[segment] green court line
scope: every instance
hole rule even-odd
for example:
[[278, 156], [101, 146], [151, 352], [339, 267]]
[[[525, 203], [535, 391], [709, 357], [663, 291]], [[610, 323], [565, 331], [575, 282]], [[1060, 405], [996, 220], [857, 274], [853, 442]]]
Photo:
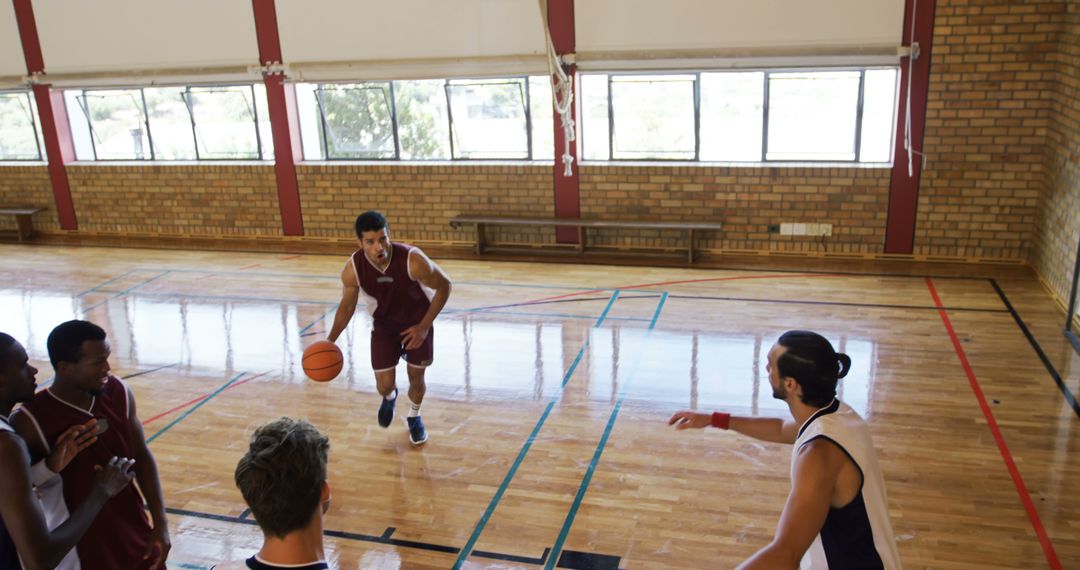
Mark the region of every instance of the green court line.
[[663, 307], [668, 297], [668, 293], [664, 292], [661, 298], [642, 342], [642, 347], [636, 351], [636, 358], [626, 381], [620, 389], [620, 395], [609, 417], [607, 424], [566, 518], [545, 565], [546, 570], [553, 569], [561, 552], [598, 464], [624, 401], [626, 388], [632, 381], [636, 375], [646, 344], [654, 329]]
[[[466, 544], [461, 550], [452, 569], [459, 570], [472, 551], [481, 534], [528, 452], [555, 405], [559, 400], [564, 389], [582, 359], [584, 354], [590, 343], [591, 337], [587, 337], [573, 362], [565, 374], [559, 391], [552, 397], [504, 478], [485, 511], [480, 518]], [[599, 328], [609, 313], [620, 293], [617, 289], [611, 297], [607, 305], [592, 328]]]

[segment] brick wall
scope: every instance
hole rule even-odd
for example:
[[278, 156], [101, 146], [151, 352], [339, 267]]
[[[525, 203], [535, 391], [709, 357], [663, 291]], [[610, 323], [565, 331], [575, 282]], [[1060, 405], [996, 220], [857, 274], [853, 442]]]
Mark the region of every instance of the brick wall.
[[916, 233], [916, 253], [988, 257], [1029, 258], [1032, 248], [1038, 199], [1043, 188], [1046, 132], [1049, 126], [1055, 77], [1054, 55], [1058, 45], [1057, 32], [1065, 1], [939, 0], [937, 4], [924, 152], [929, 160], [920, 187]]
[[[552, 216], [554, 212], [551, 165], [408, 165], [398, 164], [376, 165], [306, 164], [297, 168], [306, 236], [350, 238], [355, 235], [353, 225], [356, 216], [365, 210], [376, 209], [384, 213], [390, 221], [394, 237], [418, 241], [467, 242], [475, 239], [471, 226], [457, 230], [450, 228], [448, 220], [458, 213]], [[554, 243], [553, 230], [497, 229], [490, 233], [493, 240], [508, 243]]]
[[281, 235], [281, 221], [273, 166], [255, 165], [118, 165], [94, 164], [69, 166], [67, 170], [80, 231], [111, 233], [151, 233], [167, 235]]
[[[881, 253], [884, 238], [890, 170], [885, 168], [716, 167], [617, 166], [582, 166], [580, 176], [581, 210], [583, 216], [617, 219], [654, 219], [660, 221], [719, 221], [725, 226], [721, 232], [705, 232], [698, 240], [699, 247], [711, 249], [739, 249], [871, 253]], [[662, 247], [685, 242], [684, 234], [640, 231], [590, 230], [590, 244]], [[825, 246], [820, 237], [779, 235], [767, 233], [768, 225], [783, 222], [833, 224], [833, 235], [825, 239]]]
[[[928, 156], [918, 206], [915, 253], [925, 255], [1035, 259], [1041, 273], [1060, 290], [1074, 253], [1076, 237], [1076, 3], [1063, 0], [1004, 1], [1000, 0], [938, 0], [924, 153]], [[826, 240], [830, 252], [881, 253], [886, 211], [889, 170], [877, 168], [716, 167], [599, 165], [580, 166], [582, 214], [588, 216], [722, 221], [726, 226], [721, 234], [700, 236], [702, 246], [712, 249], [823, 251], [819, 238], [768, 234], [766, 225], [784, 222], [833, 223], [834, 235]], [[472, 240], [471, 230], [450, 230], [448, 219], [458, 212], [518, 215], [552, 215], [552, 168], [547, 165], [462, 164], [384, 165], [305, 164], [298, 168], [305, 233], [311, 238], [350, 239], [354, 214], [370, 207], [386, 211], [399, 238], [449, 243]], [[281, 227], [272, 165], [72, 165], [69, 175], [81, 230], [108, 233], [280, 236]], [[44, 166], [0, 167], [0, 188], [8, 199], [52, 202]], [[678, 234], [602, 231], [590, 237], [600, 245], [663, 247], [682, 237]], [[491, 238], [510, 243], [553, 243], [551, 230], [499, 230]], [[42, 229], [58, 228], [54, 214], [39, 219]]]
[[[60, 226], [56, 211], [51, 184], [46, 166], [38, 165], [2, 165], [0, 169], [0, 206], [31, 206], [47, 208], [47, 211], [37, 213], [33, 220], [35, 230], [58, 230]], [[14, 218], [3, 215], [0, 219], [0, 230], [12, 230], [16, 228]]]
[[1058, 81], [1053, 94], [1053, 114], [1048, 136], [1046, 159], [1047, 168], [1045, 192], [1040, 200], [1037, 219], [1033, 264], [1056, 296], [1067, 302], [1080, 236], [1080, 4], [1071, 1], [1068, 6], [1068, 12], [1060, 18], [1061, 34], [1056, 60]]

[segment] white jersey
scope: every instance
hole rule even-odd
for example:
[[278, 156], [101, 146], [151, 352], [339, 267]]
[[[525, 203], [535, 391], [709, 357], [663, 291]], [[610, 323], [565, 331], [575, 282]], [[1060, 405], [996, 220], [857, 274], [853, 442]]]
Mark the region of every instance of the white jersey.
[[863, 481], [860, 491], [849, 504], [841, 508], [830, 508], [823, 527], [802, 559], [800, 569], [854, 568], [862, 569], [879, 568], [893, 570], [901, 567], [894, 537], [888, 514], [888, 506], [883, 477], [879, 467], [867, 424], [852, 408], [834, 399], [830, 405], [817, 411], [800, 428], [792, 451], [791, 476], [794, 481], [796, 459], [800, 448], [814, 439], [826, 438], [842, 449], [861, 472]]
[[[52, 532], [68, 519], [70, 515], [63, 494], [63, 481], [61, 477], [55, 475], [49, 479], [35, 486], [33, 490], [42, 508], [47, 528]], [[73, 547], [55, 568], [55, 570], [82, 570], [76, 547]], [[26, 413], [25, 416], [32, 420], [36, 428], [38, 424], [32, 414]], [[37, 428], [42, 441], [46, 441], [39, 428]], [[14, 413], [23, 413], [22, 409], [17, 409]]]

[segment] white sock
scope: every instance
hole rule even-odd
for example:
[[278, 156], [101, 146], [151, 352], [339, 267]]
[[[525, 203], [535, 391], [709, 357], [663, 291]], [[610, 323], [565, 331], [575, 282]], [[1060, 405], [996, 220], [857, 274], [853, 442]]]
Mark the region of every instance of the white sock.
[[409, 398], [410, 409], [409, 407], [408, 417], [416, 417], [420, 415], [420, 405], [412, 402]]
[[397, 395], [397, 389], [395, 388], [391, 393], [386, 396], [382, 397], [386, 400], [392, 400], [396, 399]]

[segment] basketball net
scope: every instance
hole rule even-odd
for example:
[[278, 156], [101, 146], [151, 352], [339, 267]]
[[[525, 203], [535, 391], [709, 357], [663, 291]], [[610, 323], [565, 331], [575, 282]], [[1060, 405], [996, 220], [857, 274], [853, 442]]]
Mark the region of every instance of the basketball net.
[[569, 177], [573, 175], [572, 167], [574, 160], [571, 150], [571, 145], [575, 139], [575, 124], [572, 116], [573, 96], [573, 89], [572, 78], [566, 74], [561, 61], [554, 47], [547, 16], [547, 0], [539, 0], [539, 5], [545, 36], [549, 74], [552, 84], [552, 92], [555, 112], [559, 115], [564, 135], [564, 147], [561, 159], [564, 166], [563, 177]]

